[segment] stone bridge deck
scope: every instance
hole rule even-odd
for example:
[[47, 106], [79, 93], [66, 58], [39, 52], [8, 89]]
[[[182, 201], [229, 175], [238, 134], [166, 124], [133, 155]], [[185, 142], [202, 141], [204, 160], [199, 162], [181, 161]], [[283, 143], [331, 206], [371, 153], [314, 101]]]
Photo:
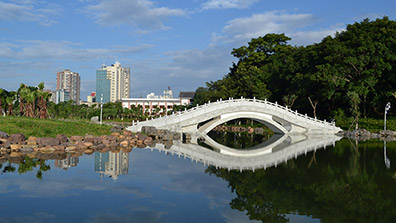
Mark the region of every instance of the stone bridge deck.
[[255, 120], [264, 124], [270, 128], [276, 133], [289, 134], [335, 134], [343, 129], [335, 126], [335, 123], [331, 123], [307, 116], [275, 103], [268, 102], [267, 100], [247, 99], [234, 99], [230, 98], [229, 100], [223, 100], [198, 106], [187, 110], [147, 121], [134, 123], [126, 129], [134, 132], [141, 131], [142, 126], [153, 126], [159, 129], [165, 129], [187, 133], [194, 135], [205, 135], [211, 130], [218, 125], [234, 119], [243, 118], [249, 118]]

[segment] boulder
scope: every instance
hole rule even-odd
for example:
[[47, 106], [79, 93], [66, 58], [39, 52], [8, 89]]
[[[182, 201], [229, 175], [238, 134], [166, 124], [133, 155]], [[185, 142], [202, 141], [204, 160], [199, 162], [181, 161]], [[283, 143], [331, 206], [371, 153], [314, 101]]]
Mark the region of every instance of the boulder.
[[10, 138], [9, 136], [9, 141], [13, 144], [24, 142], [25, 140], [26, 139], [24, 134], [20, 133], [15, 133], [17, 134], [11, 134]]
[[7, 139], [10, 137], [8, 134], [2, 131], [0, 131], [0, 138]]
[[94, 144], [91, 142], [84, 142], [84, 145], [88, 148], [93, 146]]
[[75, 152], [77, 149], [77, 147], [75, 146], [69, 146], [65, 148], [65, 151], [70, 153], [71, 152]]
[[110, 130], [111, 132], [115, 132], [120, 133], [124, 130], [124, 127], [122, 126], [120, 126], [116, 125], [118, 126], [113, 126]]
[[93, 149], [86, 149], [85, 151], [84, 149], [84, 153], [87, 155], [89, 155], [95, 152], [94, 151]]
[[61, 144], [64, 143], [68, 142], [68, 137], [63, 134], [57, 134], [56, 138], [60, 141]]
[[112, 131], [111, 136], [116, 136], [116, 137], [120, 136], [120, 133], [118, 132], [113, 132]]
[[42, 138], [38, 138], [37, 141], [39, 147], [52, 146], [60, 145], [60, 140], [58, 138], [44, 137]]
[[21, 149], [22, 148], [21, 145], [15, 144], [11, 144], [10, 147], [12, 151], [17, 151]]
[[84, 139], [83, 138], [82, 136], [71, 136], [70, 139], [70, 141], [74, 143], [80, 142]]
[[91, 122], [99, 122], [99, 117], [98, 116], [94, 116], [91, 118]]
[[34, 151], [33, 148], [29, 147], [24, 147], [20, 149], [20, 152], [25, 153], [32, 153]]
[[129, 142], [125, 140], [121, 142], [120, 145], [120, 146], [124, 147], [128, 147], [129, 143]]
[[43, 148], [39, 148], [40, 153], [51, 153], [55, 152], [55, 149], [52, 147], [41, 147]]
[[146, 134], [150, 136], [155, 136], [159, 134], [160, 134], [156, 128], [152, 126], [144, 126], [141, 128], [141, 132]]
[[130, 131], [126, 130], [124, 130], [122, 134], [126, 137], [131, 136], [134, 134]]

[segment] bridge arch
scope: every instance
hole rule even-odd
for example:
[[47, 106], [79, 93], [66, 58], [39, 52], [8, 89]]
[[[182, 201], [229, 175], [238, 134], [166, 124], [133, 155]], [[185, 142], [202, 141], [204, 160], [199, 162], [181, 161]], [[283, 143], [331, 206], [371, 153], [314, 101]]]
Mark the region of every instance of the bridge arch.
[[[246, 118], [254, 120], [259, 122], [265, 125], [269, 128], [276, 133], [285, 134], [289, 132], [290, 128], [288, 129], [286, 128], [278, 122], [274, 120], [272, 115], [267, 114], [258, 112], [251, 112], [242, 111], [238, 112], [235, 112], [223, 114], [214, 118], [211, 117], [212, 120], [208, 122], [202, 126], [198, 127], [198, 131], [205, 134], [209, 133], [212, 129], [219, 125], [235, 119]], [[291, 126], [289, 125], [291, 124], [287, 125], [285, 126]]]

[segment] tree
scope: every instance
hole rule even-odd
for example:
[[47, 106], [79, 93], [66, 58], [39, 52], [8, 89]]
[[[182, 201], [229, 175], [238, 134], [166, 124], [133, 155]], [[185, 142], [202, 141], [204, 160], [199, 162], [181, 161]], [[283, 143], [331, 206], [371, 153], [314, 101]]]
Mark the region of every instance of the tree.
[[6, 100], [5, 101], [6, 97], [6, 92], [5, 90], [0, 88], [0, 115], [4, 115], [2, 114], [6, 112], [3, 112], [3, 108], [2, 105], [5, 104]]

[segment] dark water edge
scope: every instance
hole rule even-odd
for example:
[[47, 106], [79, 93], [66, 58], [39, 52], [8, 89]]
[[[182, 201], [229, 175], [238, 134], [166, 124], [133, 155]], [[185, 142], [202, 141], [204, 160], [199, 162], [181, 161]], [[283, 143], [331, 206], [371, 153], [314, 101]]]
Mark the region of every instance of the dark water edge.
[[207, 135], [216, 141], [216, 142], [234, 149], [246, 150], [261, 144], [272, 137], [274, 135], [272, 134], [250, 134], [246, 132], [239, 133], [225, 132], [214, 131], [210, 131]]
[[[357, 142], [343, 138], [332, 147], [309, 152], [274, 167], [252, 171], [229, 170], [207, 166], [180, 157], [149, 150], [135, 148], [129, 153], [118, 151], [85, 155], [78, 158], [70, 156], [63, 160], [46, 160], [43, 165], [41, 160], [35, 160], [35, 165], [28, 166], [30, 161], [25, 159], [24, 165], [16, 164], [5, 161], [0, 169], [0, 198], [3, 202], [0, 209], [0, 222], [192, 222], [256, 222], [393, 222], [396, 215], [396, 142], [386, 142], [386, 158], [390, 160], [390, 165], [386, 165], [384, 153], [384, 142], [376, 140]], [[42, 175], [41, 180], [36, 176], [40, 169]], [[3, 171], [8, 168], [13, 167], [14, 171]]]

